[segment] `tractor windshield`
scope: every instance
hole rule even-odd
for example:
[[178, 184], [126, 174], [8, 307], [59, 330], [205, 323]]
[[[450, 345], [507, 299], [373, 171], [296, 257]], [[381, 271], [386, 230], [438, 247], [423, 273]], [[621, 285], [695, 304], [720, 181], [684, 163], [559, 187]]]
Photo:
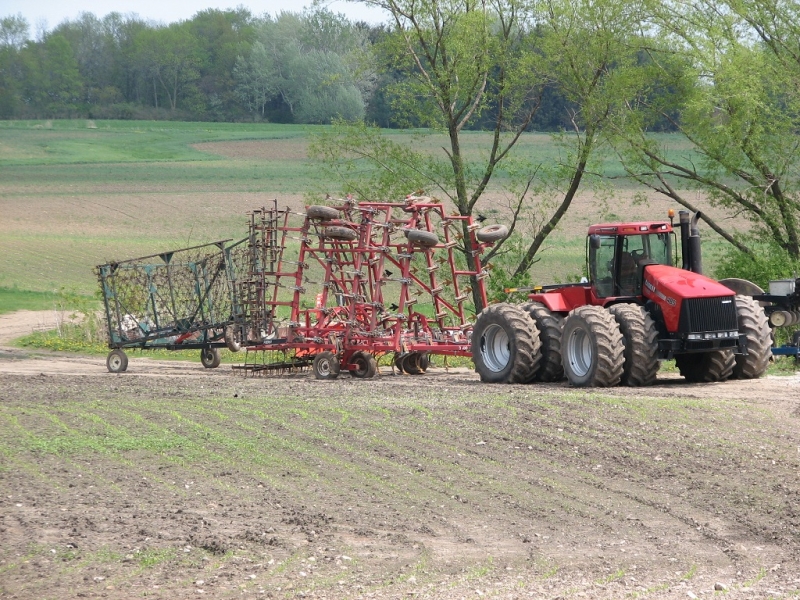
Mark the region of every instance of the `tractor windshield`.
[[597, 297], [641, 295], [642, 291], [642, 279], [643, 267], [648, 264], [671, 264], [671, 239], [668, 233], [652, 233], [639, 235], [599, 235], [599, 246], [590, 248], [590, 273]]

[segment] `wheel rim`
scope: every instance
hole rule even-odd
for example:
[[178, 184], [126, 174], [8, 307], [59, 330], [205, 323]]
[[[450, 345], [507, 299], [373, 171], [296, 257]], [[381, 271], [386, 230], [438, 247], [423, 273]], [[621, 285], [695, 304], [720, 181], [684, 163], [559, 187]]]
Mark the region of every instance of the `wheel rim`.
[[323, 358], [318, 361], [317, 366], [318, 373], [322, 376], [327, 377], [331, 376], [331, 363], [329, 359]]
[[506, 368], [509, 362], [511, 356], [510, 341], [505, 329], [500, 326], [495, 324], [490, 324], [486, 329], [481, 337], [480, 344], [480, 350], [481, 356], [486, 367], [494, 372], [499, 372]]
[[120, 356], [115, 354], [110, 357], [109, 362], [111, 369], [115, 371], [120, 369], [122, 364], [122, 360]]
[[575, 375], [579, 377], [583, 377], [589, 372], [593, 362], [593, 350], [590, 337], [587, 331], [580, 329], [575, 329], [570, 335], [567, 344], [567, 349], [569, 358], [569, 362]]

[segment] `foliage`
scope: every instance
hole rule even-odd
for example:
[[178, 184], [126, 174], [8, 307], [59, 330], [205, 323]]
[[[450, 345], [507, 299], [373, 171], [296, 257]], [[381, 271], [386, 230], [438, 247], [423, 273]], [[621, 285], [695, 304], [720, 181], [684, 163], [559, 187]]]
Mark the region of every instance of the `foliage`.
[[[702, 207], [703, 198], [726, 215], [741, 215], [748, 219], [763, 238], [768, 238], [795, 260], [800, 257], [800, 160], [797, 136], [800, 125], [800, 98], [797, 83], [800, 78], [800, 57], [795, 50], [799, 33], [797, 4], [762, 0], [705, 0], [696, 4], [674, 3], [651, 3], [651, 25], [660, 33], [648, 57], [662, 72], [661, 80], [667, 93], [655, 98], [639, 98], [625, 120], [618, 123], [622, 143], [617, 146], [632, 177], [694, 211]], [[694, 146], [701, 159], [670, 160], [646, 135], [657, 118], [666, 119]], [[706, 214], [705, 220], [739, 250], [751, 255], [756, 251]], [[690, 201], [685, 189], [702, 191], [699, 201]]]
[[729, 278], [739, 278], [749, 280], [767, 291], [770, 280], [789, 278], [800, 276], [800, 260], [791, 259], [787, 251], [768, 239], [749, 237], [741, 241], [753, 250], [752, 254], [743, 253], [734, 247], [729, 246], [721, 258], [715, 270], [716, 279]]

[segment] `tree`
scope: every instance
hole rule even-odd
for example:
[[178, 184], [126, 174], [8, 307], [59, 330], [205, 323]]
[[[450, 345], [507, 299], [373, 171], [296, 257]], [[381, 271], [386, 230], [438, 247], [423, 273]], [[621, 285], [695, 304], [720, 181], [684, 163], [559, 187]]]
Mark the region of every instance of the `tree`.
[[570, 114], [571, 130], [555, 136], [565, 150], [565, 159], [551, 176], [550, 189], [566, 186], [549, 219], [542, 219], [513, 275], [518, 278], [529, 269], [542, 245], [567, 211], [584, 181], [594, 154], [604, 142], [609, 122], [619, 113], [627, 110], [628, 99], [641, 95], [649, 86], [649, 73], [640, 62], [640, 53], [651, 41], [643, 35], [641, 24], [645, 16], [642, 4], [636, 0], [545, 0], [541, 5], [541, 19], [537, 32], [540, 37], [545, 71], [551, 74], [552, 88], [567, 101], [563, 108]]
[[[472, 215], [490, 183], [530, 123], [538, 107], [544, 80], [536, 67], [537, 55], [530, 43], [531, 16], [525, 4], [516, 0], [498, 0], [489, 2], [424, 0], [364, 0], [368, 4], [383, 8], [393, 19], [393, 30], [385, 39], [383, 53], [391, 61], [382, 68], [401, 74], [393, 89], [394, 107], [406, 120], [444, 132], [447, 142], [440, 156], [399, 146], [381, 138], [378, 132], [359, 127], [334, 137], [320, 139], [312, 148], [346, 180], [345, 184], [367, 197], [378, 189], [406, 186], [405, 193], [419, 186], [449, 198], [460, 215]], [[491, 124], [491, 144], [477, 161], [470, 160], [462, 144], [463, 130], [492, 105], [497, 115]], [[381, 168], [371, 182], [353, 181], [347, 159], [353, 157], [367, 159]], [[517, 214], [530, 186], [530, 176], [518, 192], [515, 209]], [[463, 250], [469, 270], [475, 267], [472, 248], [464, 246]], [[477, 286], [473, 285], [476, 311], [482, 308]], [[470, 240], [464, 220], [463, 240]]]
[[174, 111], [178, 103], [178, 96], [186, 94], [187, 88], [199, 79], [199, 67], [202, 61], [201, 51], [196, 39], [184, 24], [173, 24], [167, 27], [140, 30], [136, 40], [136, 61], [141, 71], [146, 74], [152, 83], [154, 105], [158, 107], [159, 90], [166, 94], [170, 109]]
[[[751, 221], [756, 238], [772, 240], [792, 260], [800, 259], [800, 143], [796, 137], [800, 126], [800, 54], [798, 50], [800, 6], [778, 0], [706, 0], [690, 4], [679, 2], [655, 5], [652, 10], [664, 52], [651, 54], [672, 87], [671, 104], [641, 102], [632, 110], [630, 118], [618, 124], [618, 150], [629, 173], [640, 182], [694, 211], [707, 203], [731, 216], [742, 215]], [[678, 156], [655, 144], [647, 135], [654, 114], [670, 119], [682, 136], [691, 143], [692, 151]], [[705, 215], [709, 224], [742, 252], [753, 255], [752, 246]], [[704, 198], [695, 203], [686, 198], [686, 189], [702, 191]]]
[[261, 42], [255, 41], [248, 57], [238, 56], [233, 71], [233, 76], [236, 83], [236, 94], [243, 102], [249, 111], [260, 113], [261, 118], [265, 117], [266, 104], [278, 93], [277, 76], [277, 70], [274, 64], [273, 56], [269, 53]]
[[22, 91], [23, 101], [39, 116], [56, 117], [71, 116], [76, 109], [76, 103], [80, 100], [83, 84], [77, 63], [69, 43], [62, 35], [49, 35], [41, 44], [28, 43], [20, 53], [23, 77]]
[[30, 31], [29, 25], [26, 19], [20, 14], [1, 18], [0, 20], [0, 49], [12, 49], [16, 51], [21, 50], [26, 41], [29, 39]]

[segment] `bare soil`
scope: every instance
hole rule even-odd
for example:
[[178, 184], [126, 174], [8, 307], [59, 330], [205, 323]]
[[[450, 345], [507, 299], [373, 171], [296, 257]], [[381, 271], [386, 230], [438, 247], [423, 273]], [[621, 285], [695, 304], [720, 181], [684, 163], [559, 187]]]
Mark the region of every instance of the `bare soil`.
[[[387, 367], [370, 382], [346, 377], [320, 383], [307, 374], [267, 378], [244, 378], [223, 367], [207, 371], [197, 362], [168, 362], [132, 357], [127, 374], [109, 375], [102, 358], [36, 353], [7, 347], [9, 339], [46, 324], [47, 314], [22, 312], [0, 318], [0, 465], [0, 598], [410, 598], [712, 598], [764, 598], [797, 596], [800, 589], [799, 376], [691, 386], [669, 373], [648, 389], [575, 390], [565, 385], [489, 386], [468, 370], [435, 368], [420, 377], [394, 375]], [[133, 437], [142, 423], [163, 426], [165, 434], [183, 430], [199, 451], [103, 446], [102, 436], [123, 426]], [[252, 431], [252, 446], [243, 454], [225, 446], [244, 431]], [[56, 450], [35, 446], [21, 450], [8, 445], [50, 437]], [[87, 449], [70, 448], [71, 438], [95, 439]]]

